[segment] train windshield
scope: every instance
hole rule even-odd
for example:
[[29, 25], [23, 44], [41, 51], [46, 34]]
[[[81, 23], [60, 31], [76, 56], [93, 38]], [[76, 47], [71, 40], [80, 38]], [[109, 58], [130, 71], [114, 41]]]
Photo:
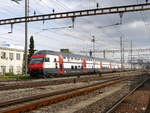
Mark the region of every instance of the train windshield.
[[30, 64], [35, 64], [42, 63], [44, 60], [44, 58], [32, 58], [30, 62]]

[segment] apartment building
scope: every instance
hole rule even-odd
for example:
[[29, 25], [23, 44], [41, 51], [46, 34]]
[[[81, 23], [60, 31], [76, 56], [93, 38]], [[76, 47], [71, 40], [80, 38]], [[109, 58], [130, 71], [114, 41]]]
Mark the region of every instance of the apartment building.
[[4, 47], [0, 47], [0, 75], [4, 75], [4, 73], [11, 72], [13, 72], [15, 74], [21, 74], [22, 72], [23, 57], [23, 53], [24, 51], [20, 49], [16, 49]]

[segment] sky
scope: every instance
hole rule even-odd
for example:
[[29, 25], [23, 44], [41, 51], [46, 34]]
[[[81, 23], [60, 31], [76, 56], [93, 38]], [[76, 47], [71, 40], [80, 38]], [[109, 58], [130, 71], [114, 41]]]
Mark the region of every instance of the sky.
[[[120, 49], [120, 37], [124, 37], [124, 44], [125, 48], [130, 48], [130, 43], [132, 39], [133, 43], [133, 48], [150, 48], [150, 19], [149, 17], [150, 11], [141, 11], [143, 12], [124, 13], [123, 16], [122, 25], [114, 26], [110, 26], [119, 22], [120, 22], [120, 18], [119, 14], [101, 15], [95, 16], [83, 17], [75, 18], [74, 28], [67, 28], [72, 25], [72, 19], [69, 18], [67, 19], [52, 20], [36, 22], [29, 23], [29, 31], [28, 38], [33, 35], [35, 42], [35, 48], [38, 50], [43, 50], [47, 49], [49, 50], [58, 51], [62, 48], [66, 48], [70, 49], [74, 53], [80, 53], [81, 49], [86, 51], [92, 49], [92, 44], [91, 40], [94, 35], [96, 41], [95, 46], [96, 50], [111, 49]], [[125, 5], [143, 3], [145, 3], [145, 0], [30, 0], [29, 7], [29, 16], [34, 15], [35, 11], [37, 15], [40, 14], [47, 14], [52, 13], [53, 8], [57, 12], [75, 11], [78, 10], [96, 8], [96, 3], [99, 3], [99, 7], [107, 7]], [[20, 47], [20, 46], [24, 47], [24, 24], [23, 23], [19, 24], [13, 24], [13, 33], [8, 33], [12, 30], [10, 25], [0, 25], [0, 45], [8, 43]], [[0, 3], [0, 19], [18, 17], [24, 16], [24, 0], [19, 2], [18, 4], [10, 0], [2, 0]], [[46, 28], [48, 30], [42, 30]], [[113, 56], [112, 54], [107, 56]]]

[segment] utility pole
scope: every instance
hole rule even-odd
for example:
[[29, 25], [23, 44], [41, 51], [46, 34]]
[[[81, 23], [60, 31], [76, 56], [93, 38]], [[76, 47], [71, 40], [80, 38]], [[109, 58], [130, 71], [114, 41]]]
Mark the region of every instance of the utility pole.
[[121, 71], [123, 67], [123, 56], [122, 45], [123, 45], [122, 42], [122, 37], [120, 37], [120, 54], [121, 60], [120, 58], [121, 66]]
[[27, 20], [29, 7], [28, 8], [29, 4], [29, 0], [25, 0], [25, 46], [24, 55], [25, 59], [24, 57], [25, 62], [24, 60], [25, 71], [24, 69], [25, 73], [25, 75], [27, 75], [28, 69], [28, 62], [27, 64], [28, 58], [28, 24]]
[[91, 41], [93, 42], [93, 57], [95, 57], [95, 36], [91, 36], [93, 37]]
[[123, 57], [125, 57], [124, 53], [125, 49], [125, 42], [123, 37], [122, 40], [122, 55], [123, 53], [122, 58], [122, 60], [123, 66], [125, 62], [125, 58]]
[[130, 60], [131, 64], [131, 71], [132, 69], [132, 59], [133, 61], [132, 56], [132, 45], [133, 47], [132, 43], [132, 39], [131, 42], [131, 62]]
[[95, 59], [94, 61], [95, 55], [95, 36], [91, 36], [93, 37], [91, 41], [93, 44], [93, 67], [94, 65], [93, 69], [94, 67], [94, 73], [95, 71]]

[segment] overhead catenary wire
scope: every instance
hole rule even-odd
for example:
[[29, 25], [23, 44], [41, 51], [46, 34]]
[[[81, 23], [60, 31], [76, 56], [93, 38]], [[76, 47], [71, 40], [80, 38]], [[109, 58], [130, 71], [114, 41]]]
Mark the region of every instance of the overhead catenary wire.
[[[141, 16], [141, 18], [143, 22], [145, 27], [145, 31], [147, 31], [147, 34], [146, 32], [148, 39], [150, 36], [150, 34], [148, 33], [150, 29], [150, 28], [147, 27], [150, 27], [146, 22], [145, 16], [146, 17], [143, 11], [141, 12], [139, 12]], [[138, 3], [143, 1], [139, 0], [141, 1], [137, 0], [137, 4], [140, 4]], [[148, 2], [148, 1], [147, 0], [147, 2]]]
[[[64, 28], [65, 29], [66, 27], [60, 27], [60, 28], [58, 27], [58, 28], [46, 28], [42, 30], [48, 30], [48, 29], [61, 29]], [[72, 26], [69, 26], [69, 28], [72, 28]], [[67, 8], [65, 8], [66, 9], [68, 8], [69, 9], [66, 5], [65, 7], [67, 7]], [[43, 32], [43, 31], [40, 31], [40, 32]], [[58, 1], [57, 1], [58, 2]], [[64, 7], [63, 7], [64, 8]], [[68, 27], [67, 28], [68, 28]]]

